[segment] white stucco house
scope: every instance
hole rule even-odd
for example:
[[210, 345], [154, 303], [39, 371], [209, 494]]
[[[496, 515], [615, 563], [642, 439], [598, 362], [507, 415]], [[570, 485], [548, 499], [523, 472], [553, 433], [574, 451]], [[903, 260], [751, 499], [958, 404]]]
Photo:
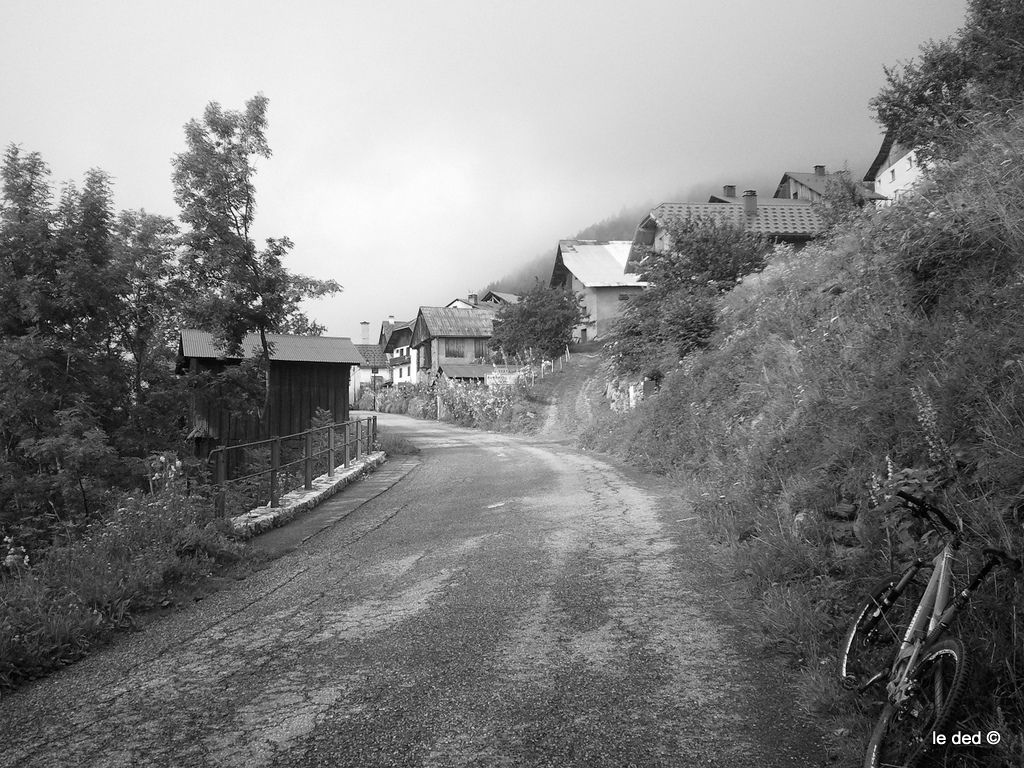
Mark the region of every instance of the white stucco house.
[[573, 334], [583, 343], [604, 338], [611, 329], [613, 323], [621, 314], [626, 302], [646, 287], [637, 274], [626, 271], [632, 241], [561, 240], [558, 245], [550, 285], [569, 289], [582, 296], [582, 302], [588, 315]]
[[896, 143], [890, 130], [885, 136], [878, 152], [863, 180], [883, 199], [875, 204], [882, 207], [898, 202], [910, 193], [923, 176], [924, 168], [920, 162], [916, 151], [902, 146]]

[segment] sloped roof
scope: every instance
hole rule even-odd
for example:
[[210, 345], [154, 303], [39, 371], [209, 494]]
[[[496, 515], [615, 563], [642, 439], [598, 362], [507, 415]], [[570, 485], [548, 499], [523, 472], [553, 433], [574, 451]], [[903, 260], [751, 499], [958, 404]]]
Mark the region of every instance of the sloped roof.
[[659, 226], [665, 226], [670, 220], [705, 217], [732, 223], [756, 233], [768, 236], [801, 236], [809, 238], [819, 233], [824, 226], [819, 215], [809, 202], [770, 198], [758, 199], [756, 214], [747, 214], [741, 198], [736, 204], [708, 203], [663, 203], [651, 211], [648, 217]]
[[[350, 339], [345, 337], [307, 336], [267, 333], [267, 339], [271, 347], [271, 360], [282, 361], [360, 364], [363, 360]], [[239, 359], [253, 355], [262, 347], [259, 335], [255, 333], [247, 334], [242, 343], [241, 357], [228, 357], [216, 342], [211, 333], [194, 329], [185, 329], [180, 332], [179, 352], [182, 356], [209, 359]]]
[[355, 347], [363, 359], [362, 367], [377, 368], [387, 368], [389, 363], [387, 356], [385, 355], [383, 347], [379, 344], [356, 344]]
[[561, 240], [558, 245], [552, 279], [553, 283], [559, 282], [555, 278], [562, 267], [576, 277], [587, 288], [600, 287], [644, 286], [636, 274], [624, 272], [629, 257], [632, 241], [622, 241]]
[[413, 331], [412, 345], [417, 346], [427, 339], [439, 337], [490, 338], [493, 333], [493, 323], [496, 312], [494, 308], [477, 306], [471, 309], [444, 307], [420, 307]]
[[438, 372], [450, 378], [467, 379], [467, 378], [478, 379], [482, 379], [493, 372], [495, 367], [493, 364], [468, 364], [446, 363], [438, 366]]
[[511, 293], [494, 291], [488, 291], [481, 299], [482, 302], [488, 302], [514, 304], [519, 303], [520, 299], [519, 295]]
[[391, 343], [398, 333], [404, 330], [408, 330], [410, 334], [415, 324], [415, 318], [408, 321], [394, 323], [389, 329], [388, 323], [382, 323], [381, 331], [379, 337], [379, 342], [384, 348], [385, 352], [393, 351], [395, 345]]
[[824, 230], [824, 222], [809, 201], [770, 198], [757, 200], [756, 214], [747, 214], [742, 198], [735, 198], [735, 203], [723, 197], [721, 202], [698, 203], [694, 202], [674, 203], [663, 203], [654, 208], [639, 224], [629, 252], [629, 266], [634, 269], [643, 257], [643, 247], [652, 245], [655, 231], [668, 225], [671, 221], [695, 218], [706, 218], [728, 223], [770, 238], [801, 241], [810, 239]]

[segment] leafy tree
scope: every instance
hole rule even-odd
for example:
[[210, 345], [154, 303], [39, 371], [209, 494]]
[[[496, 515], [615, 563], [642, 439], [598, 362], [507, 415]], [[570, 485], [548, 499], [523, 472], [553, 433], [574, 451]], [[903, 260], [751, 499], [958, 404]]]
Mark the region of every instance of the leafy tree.
[[202, 120], [193, 119], [185, 126], [186, 150], [173, 159], [175, 197], [189, 231], [184, 235], [183, 267], [195, 285], [203, 287], [196, 309], [197, 320], [223, 340], [227, 351], [236, 354], [246, 333], [257, 332], [261, 340], [263, 360], [269, 359], [270, 349], [265, 335], [292, 324], [309, 323], [302, 319], [299, 307], [301, 299], [331, 294], [340, 290], [338, 283], [290, 275], [281, 262], [294, 245], [287, 237], [266, 239], [264, 248], [258, 249], [251, 235], [255, 214], [255, 159], [270, 157], [271, 152], [265, 137], [267, 100], [262, 94], [247, 101], [244, 112], [225, 110], [214, 101], [206, 107]]
[[500, 350], [508, 357], [525, 357], [531, 350], [545, 357], [555, 357], [572, 341], [572, 331], [582, 320], [585, 312], [581, 303], [581, 298], [570, 290], [559, 288], [550, 288], [536, 279], [533, 288], [522, 296], [519, 303], [502, 305], [498, 311], [494, 324], [491, 347]]
[[[341, 289], [338, 283], [289, 274], [281, 262], [294, 245], [287, 237], [268, 238], [259, 250], [251, 235], [256, 210], [254, 178], [257, 158], [269, 158], [271, 151], [265, 137], [267, 100], [261, 93], [247, 102], [244, 111], [225, 110], [215, 101], [207, 105], [202, 120], [192, 119], [185, 127], [186, 151], [173, 158], [175, 197], [189, 230], [184, 237], [183, 268], [194, 286], [201, 286], [192, 319], [211, 332], [223, 343], [226, 353], [238, 355], [246, 333], [257, 332], [262, 346], [253, 366], [245, 365], [241, 370], [263, 380], [263, 410], [269, 402], [269, 380], [267, 373], [271, 351], [266, 334], [291, 328], [309, 329], [312, 325], [300, 310], [301, 299], [333, 294]], [[240, 387], [235, 375], [228, 384]], [[249, 389], [241, 385], [239, 394]]]
[[648, 250], [641, 262], [640, 278], [649, 283], [648, 289], [631, 299], [613, 329], [608, 351], [617, 369], [624, 373], [641, 373], [660, 379], [662, 362], [667, 358], [674, 361], [706, 345], [715, 327], [715, 300], [718, 295], [731, 289], [740, 277], [763, 268], [768, 248], [764, 239], [737, 226], [714, 218], [697, 218], [677, 219], [669, 224], [668, 247], [662, 251]]
[[973, 123], [978, 114], [990, 111], [1001, 112], [1020, 101], [1024, 87], [1024, 5], [1017, 0], [969, 0], [965, 24], [956, 35], [945, 40], [924, 44], [916, 60], [885, 69], [886, 86], [870, 101], [878, 122], [891, 132], [898, 144], [918, 149], [922, 157], [953, 157], [961, 151], [961, 130]]
[[99, 170], [88, 172], [82, 191], [68, 184], [53, 210], [48, 168], [37, 153], [24, 154], [14, 145], [5, 152], [0, 200], [0, 268], [5, 302], [0, 311], [0, 352], [6, 363], [0, 370], [0, 521], [33, 520], [45, 529], [44, 519], [88, 514], [95, 510], [120, 468], [108, 437], [126, 418], [124, 360], [113, 340], [111, 320], [117, 310], [110, 275], [112, 248], [110, 179]]

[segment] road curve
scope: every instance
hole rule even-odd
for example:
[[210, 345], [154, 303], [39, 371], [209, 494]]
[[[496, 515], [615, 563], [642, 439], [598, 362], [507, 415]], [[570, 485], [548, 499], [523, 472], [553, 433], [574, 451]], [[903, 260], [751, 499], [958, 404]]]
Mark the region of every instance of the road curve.
[[401, 482], [260, 572], [132, 635], [72, 667], [0, 700], [0, 766], [482, 766], [822, 766], [822, 745], [796, 715], [782, 676], [758, 660], [758, 648], [737, 612], [735, 593], [685, 505], [663, 484], [565, 446], [382, 415], [382, 423], [423, 447], [422, 463]]

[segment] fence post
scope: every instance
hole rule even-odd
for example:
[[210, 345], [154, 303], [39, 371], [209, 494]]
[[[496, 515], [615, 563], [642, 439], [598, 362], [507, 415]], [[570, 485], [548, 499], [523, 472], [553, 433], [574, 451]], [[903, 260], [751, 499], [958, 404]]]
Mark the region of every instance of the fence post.
[[280, 507], [279, 482], [280, 454], [281, 444], [279, 437], [273, 437], [271, 444], [270, 494], [271, 508]]
[[354, 423], [355, 429], [355, 460], [359, 461], [360, 455], [360, 448], [361, 420], [357, 419]]
[[304, 448], [304, 486], [305, 490], [312, 490], [313, 443], [311, 430], [305, 433]]
[[217, 451], [216, 464], [216, 482], [218, 490], [216, 497], [216, 510], [219, 515], [225, 515], [226, 499], [226, 488], [227, 472], [225, 451], [221, 449]]
[[333, 477], [335, 472], [335, 424], [332, 424], [328, 429], [328, 469], [327, 473], [329, 477]]
[[343, 449], [344, 465], [346, 469], [350, 466], [350, 422], [346, 421], [343, 426]]
[[373, 447], [376, 447], [378, 440], [378, 430], [377, 417], [376, 415], [372, 417], [372, 443]]

